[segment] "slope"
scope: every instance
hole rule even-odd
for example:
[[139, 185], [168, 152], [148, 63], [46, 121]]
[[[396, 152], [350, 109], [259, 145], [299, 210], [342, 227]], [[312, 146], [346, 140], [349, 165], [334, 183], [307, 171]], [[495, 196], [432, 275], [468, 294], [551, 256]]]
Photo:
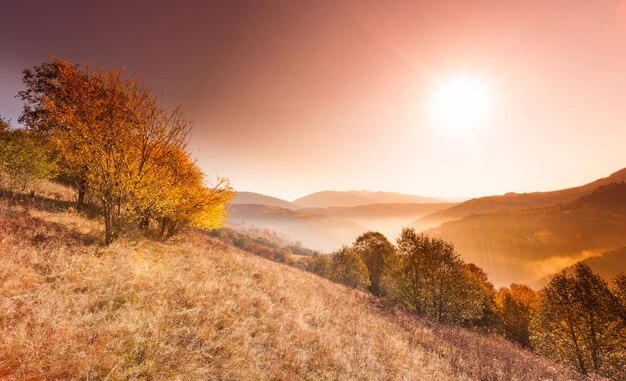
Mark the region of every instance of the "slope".
[[345, 380], [362, 379], [464, 380], [479, 379], [502, 380], [585, 380], [570, 369], [551, 363], [498, 338], [428, 323], [384, 306], [368, 295], [332, 283], [308, 273], [256, 257], [220, 243], [197, 232], [189, 232], [168, 243], [158, 243], [141, 239], [121, 240], [104, 249], [97, 240], [100, 224], [71, 212], [49, 212], [8, 206], [0, 201], [0, 366], [0, 378], [6, 380], [39, 379], [223, 379]]
[[603, 186], [575, 201], [550, 207], [517, 211], [511, 211], [468, 216], [460, 220], [448, 222], [429, 232], [432, 234], [453, 242], [467, 261], [473, 262], [486, 270], [495, 284], [501, 285], [513, 282], [531, 283], [585, 258], [597, 255], [605, 251], [626, 245], [626, 184], [622, 182]]
[[549, 192], [520, 193], [509, 193], [502, 195], [475, 198], [451, 207], [437, 211], [422, 218], [415, 223], [419, 225], [430, 224], [437, 224], [458, 219], [475, 214], [482, 214], [506, 211], [512, 211], [546, 207], [573, 201], [582, 196], [604, 185], [626, 181], [626, 167], [616, 172], [605, 178], [602, 178], [582, 186]]
[[[595, 272], [604, 278], [607, 282], [611, 282], [620, 272], [626, 272], [626, 246], [625, 246], [618, 249], [609, 251], [593, 257], [588, 258], [582, 261], [585, 263]], [[542, 285], [549, 283], [550, 276], [547, 276], [539, 282]], [[570, 266], [562, 270], [568, 273], [572, 273], [574, 269], [574, 266]]]

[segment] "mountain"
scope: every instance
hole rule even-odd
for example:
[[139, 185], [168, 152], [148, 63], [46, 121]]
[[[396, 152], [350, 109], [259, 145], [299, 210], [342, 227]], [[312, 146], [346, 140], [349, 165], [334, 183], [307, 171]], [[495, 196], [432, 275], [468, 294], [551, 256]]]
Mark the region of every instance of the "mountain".
[[237, 192], [237, 195], [233, 201], [233, 204], [258, 204], [262, 205], [275, 206], [286, 209], [296, 209], [299, 207], [294, 204], [288, 201], [278, 198], [257, 193], [251, 192]]
[[421, 216], [450, 205], [445, 203], [436, 204], [377, 204], [347, 207], [307, 208], [292, 210], [274, 206], [253, 204], [235, 204], [230, 207], [230, 224], [240, 230], [245, 226], [269, 229], [287, 237], [290, 241], [300, 241], [306, 246], [314, 249], [328, 252], [338, 249], [342, 245], [352, 243], [357, 236], [369, 230], [379, 231], [393, 241], [400, 232], [402, 228]]
[[[598, 256], [591, 257], [582, 261], [586, 264], [595, 272], [604, 278], [607, 282], [611, 282], [615, 276], [622, 272], [626, 273], [626, 246], [625, 246], [618, 249], [606, 252]], [[572, 273], [574, 269], [573, 265], [562, 270], [568, 273]], [[540, 284], [545, 284], [549, 281], [550, 277], [548, 276], [541, 280]]]
[[352, 242], [360, 234], [368, 230], [367, 228], [344, 218], [310, 212], [302, 210], [291, 210], [273, 206], [249, 204], [233, 204], [229, 212], [229, 224], [234, 227], [238, 225], [251, 226], [258, 228], [266, 228], [280, 233], [293, 241], [299, 241], [306, 246], [316, 250], [329, 252], [337, 249], [342, 245]]
[[439, 210], [422, 218], [418, 223], [422, 225], [427, 224], [440, 223], [457, 219], [475, 214], [481, 214], [497, 212], [511, 211], [547, 207], [562, 203], [570, 202], [604, 185], [626, 181], [626, 167], [616, 172], [605, 178], [602, 178], [582, 186], [561, 190], [546, 192], [521, 193], [508, 193], [504, 195], [492, 196], [476, 198], [466, 201], [446, 209]]
[[[365, 227], [369, 230], [379, 231], [388, 237], [392, 241], [397, 237], [403, 227], [408, 226], [418, 218], [434, 211], [454, 205], [450, 203], [426, 203], [422, 204], [410, 203], [391, 203], [387, 204], [376, 204], [347, 207], [307, 208], [301, 210], [313, 213], [345, 219]], [[422, 229], [433, 227], [433, 225], [424, 225]]]
[[252, 255], [191, 230], [165, 243], [142, 239], [121, 239], [107, 247], [101, 247], [101, 224], [76, 212], [39, 210], [34, 207], [13, 209], [0, 201], [0, 298], [3, 307], [0, 323], [0, 380], [163, 379], [238, 380], [516, 380], [584, 381], [588, 378], [496, 336], [427, 321], [392, 307], [371, 295], [333, 283], [310, 273]]
[[466, 261], [473, 262], [486, 270], [495, 284], [502, 285], [512, 282], [519, 282], [531, 284], [580, 260], [626, 245], [626, 184], [622, 182], [602, 186], [594, 191], [573, 201], [548, 207], [540, 208], [471, 215], [458, 220], [447, 222], [428, 232], [434, 235], [453, 242]]
[[621, 272], [626, 273], [626, 246], [615, 250], [607, 252], [600, 256], [589, 258], [583, 261], [592, 268], [595, 272], [599, 273], [602, 277], [608, 281], [611, 280]]
[[390, 192], [351, 191], [323, 191], [321, 192], [316, 192], [293, 201], [293, 203], [303, 208], [347, 207], [365, 205], [387, 203], [440, 203], [445, 201], [440, 199]]

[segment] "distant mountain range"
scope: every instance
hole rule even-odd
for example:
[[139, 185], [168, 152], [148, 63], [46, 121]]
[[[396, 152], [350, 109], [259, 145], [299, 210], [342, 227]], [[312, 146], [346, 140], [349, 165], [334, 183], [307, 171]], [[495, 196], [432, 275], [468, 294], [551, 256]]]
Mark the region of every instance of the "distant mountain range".
[[313, 208], [340, 207], [347, 207], [376, 204], [405, 203], [441, 203], [446, 201], [444, 200], [428, 197], [410, 195], [392, 192], [349, 191], [321, 191], [305, 196], [292, 202], [300, 207]]
[[316, 192], [303, 197], [299, 198], [292, 202], [278, 198], [257, 193], [243, 191], [245, 192], [238, 192], [237, 196], [233, 202], [235, 204], [254, 204], [276, 206], [287, 209], [316, 208], [341, 207], [347, 207], [377, 204], [403, 204], [445, 203], [448, 201], [440, 199], [392, 192], [348, 191], [326, 191]]
[[256, 204], [261, 205], [274, 206], [286, 209], [298, 209], [298, 206], [288, 201], [278, 198], [257, 193], [251, 192], [237, 192], [237, 195], [233, 202], [235, 204]]
[[[576, 262], [602, 253], [626, 244], [626, 184], [622, 182], [605, 185], [573, 201], [548, 207], [470, 215], [458, 220], [447, 222], [428, 232], [431, 234], [452, 242], [466, 260], [475, 263], [487, 271], [494, 283], [499, 284], [514, 282], [533, 283]], [[626, 270], [626, 263], [622, 263], [622, 269]]]
[[520, 282], [536, 286], [545, 283], [546, 277], [581, 260], [611, 261], [611, 267], [626, 271], [626, 259], [622, 256], [597, 257], [602, 254], [626, 245], [626, 168], [609, 176], [578, 187], [548, 192], [515, 193], [477, 198], [458, 203], [446, 203], [439, 199], [388, 192], [346, 191], [327, 191], [314, 193], [291, 202], [251, 192], [240, 192], [231, 209], [231, 225], [245, 225], [269, 229], [314, 249], [328, 252], [350, 243], [360, 234], [368, 230], [379, 230], [393, 242], [404, 225], [452, 241], [466, 261], [473, 262], [485, 269], [497, 285]]
[[[231, 226], [245, 225], [260, 228], [266, 228], [288, 237], [294, 242], [299, 241], [309, 248], [324, 251], [332, 251], [344, 244], [349, 244], [360, 234], [369, 230], [376, 230], [394, 238], [401, 229], [424, 215], [455, 204], [442, 202], [438, 199], [390, 192], [342, 191], [326, 191], [312, 194], [291, 202], [273, 197], [251, 192], [239, 192], [231, 207], [229, 219]], [[422, 203], [433, 199], [436, 203]], [[311, 207], [307, 205], [332, 205]]]
[[229, 224], [236, 229], [240, 225], [249, 227], [266, 228], [286, 237], [292, 241], [301, 243], [305, 246], [314, 249], [329, 252], [338, 248], [342, 245], [353, 241], [358, 235], [367, 230], [367, 228], [347, 219], [300, 210], [292, 210], [269, 205], [245, 204], [233, 204], [230, 209]]
[[558, 204], [572, 201], [604, 185], [626, 181], [626, 168], [625, 168], [606, 177], [581, 186], [561, 190], [546, 192], [521, 193], [509, 193], [502, 195], [483, 197], [471, 199], [449, 208], [443, 209], [423, 217], [420, 223], [442, 223], [448, 221], [454, 220], [475, 214], [481, 214], [505, 211], [511, 211], [546, 207]]

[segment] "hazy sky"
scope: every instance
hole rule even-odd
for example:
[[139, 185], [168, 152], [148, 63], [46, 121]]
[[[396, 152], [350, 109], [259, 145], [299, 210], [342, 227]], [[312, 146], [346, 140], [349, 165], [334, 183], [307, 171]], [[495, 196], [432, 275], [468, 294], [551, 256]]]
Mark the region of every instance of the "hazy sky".
[[[0, 0], [0, 114], [16, 120], [22, 104], [13, 97], [21, 87], [21, 70], [41, 63], [54, 54], [65, 59], [139, 72], [164, 95], [167, 102], [181, 105], [194, 126], [190, 146], [207, 174], [227, 176], [238, 190], [249, 190], [292, 199], [317, 190], [338, 189], [386, 190], [432, 196], [468, 196], [555, 189], [582, 184], [626, 167], [626, 4], [622, 1], [375, 1], [169, 1], [159, 5], [157, 1], [42, 1]], [[428, 108], [438, 83], [463, 75], [479, 79], [493, 96], [493, 112], [480, 127], [463, 134], [441, 128]]]

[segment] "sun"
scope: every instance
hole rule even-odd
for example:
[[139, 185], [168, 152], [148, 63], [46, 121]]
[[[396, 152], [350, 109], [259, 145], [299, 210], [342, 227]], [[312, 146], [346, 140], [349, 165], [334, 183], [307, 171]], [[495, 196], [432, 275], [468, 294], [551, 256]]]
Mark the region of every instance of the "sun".
[[437, 83], [430, 105], [430, 109], [433, 117], [440, 126], [453, 133], [468, 133], [473, 131], [484, 124], [491, 115], [493, 110], [493, 97], [490, 89], [484, 81], [477, 77], [465, 76], [459, 76]]

